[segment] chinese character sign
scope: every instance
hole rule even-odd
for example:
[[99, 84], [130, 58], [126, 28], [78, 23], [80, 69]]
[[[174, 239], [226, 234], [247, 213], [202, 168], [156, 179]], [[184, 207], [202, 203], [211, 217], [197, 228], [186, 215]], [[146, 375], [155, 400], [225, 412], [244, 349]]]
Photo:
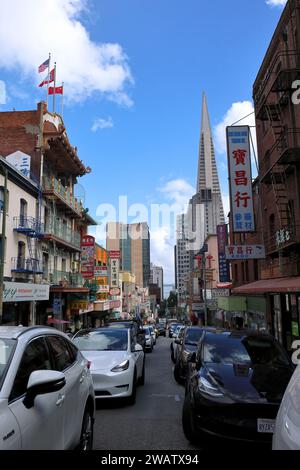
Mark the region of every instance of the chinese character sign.
[[249, 126], [231, 126], [226, 128], [229, 176], [230, 202], [233, 230], [235, 232], [249, 232], [255, 230], [254, 221], [252, 190], [251, 160], [249, 140]]
[[81, 273], [84, 278], [93, 278], [94, 276], [94, 264], [95, 242], [95, 238], [92, 236], [88, 235], [84, 235], [81, 240]]
[[225, 250], [227, 242], [227, 224], [217, 225], [217, 234], [218, 250], [219, 272], [219, 280], [221, 283], [230, 281], [230, 277], [229, 264], [227, 260], [226, 261]]
[[119, 288], [119, 266], [120, 260], [117, 258], [114, 258], [110, 259], [110, 287], [117, 288]]
[[229, 260], [237, 260], [258, 259], [264, 259], [265, 257], [265, 247], [262, 245], [228, 245], [230, 246], [226, 246], [226, 259]]

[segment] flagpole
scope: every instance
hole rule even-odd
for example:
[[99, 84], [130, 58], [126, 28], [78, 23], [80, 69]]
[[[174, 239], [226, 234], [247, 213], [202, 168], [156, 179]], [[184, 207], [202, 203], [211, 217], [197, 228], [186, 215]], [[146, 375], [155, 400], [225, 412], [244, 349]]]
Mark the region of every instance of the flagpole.
[[47, 92], [46, 100], [47, 110], [48, 112], [48, 100], [49, 86], [50, 72], [51, 66], [50, 68], [51, 62], [51, 53], [49, 53], [49, 59], [48, 70], [47, 85], [47, 89], [46, 94]]
[[55, 113], [55, 96], [56, 80], [56, 62], [54, 62], [54, 83], [53, 98], [53, 113]]
[[61, 102], [61, 116], [63, 119], [63, 103], [64, 87], [64, 82], [62, 82], [62, 87]]

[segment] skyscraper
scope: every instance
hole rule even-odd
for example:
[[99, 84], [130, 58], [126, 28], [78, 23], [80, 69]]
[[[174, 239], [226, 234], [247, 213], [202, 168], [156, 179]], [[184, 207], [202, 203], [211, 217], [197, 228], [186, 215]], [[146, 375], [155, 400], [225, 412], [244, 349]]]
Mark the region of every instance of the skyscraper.
[[195, 251], [199, 250], [208, 234], [216, 234], [216, 229], [217, 225], [224, 223], [224, 213], [217, 168], [216, 163], [213, 140], [206, 98], [205, 92], [203, 93], [202, 102], [201, 127], [200, 134], [198, 160], [198, 169], [195, 195], [191, 198], [188, 213], [188, 217], [190, 233], [190, 241], [195, 237], [195, 242], [191, 248]]
[[106, 246], [107, 250], [120, 250], [121, 253], [120, 266], [121, 271], [129, 271], [135, 274], [136, 282], [139, 287], [147, 287], [150, 279], [150, 234], [147, 222], [131, 224], [125, 224], [117, 222], [109, 222], [107, 225], [107, 233]]
[[190, 256], [189, 258], [190, 270], [188, 288], [189, 295], [191, 302], [201, 299], [201, 280], [194, 276], [193, 272], [197, 267], [194, 257], [203, 246], [206, 237], [217, 233], [217, 225], [224, 223], [224, 213], [219, 181], [210, 122], [206, 98], [205, 93], [203, 93], [202, 100], [201, 127], [200, 134], [198, 160], [198, 167], [196, 187], [196, 192], [191, 199], [188, 207], [186, 224], [189, 232], [188, 235], [189, 243], [188, 248]]
[[189, 278], [190, 266], [190, 255], [188, 249], [188, 243], [187, 236], [188, 232], [187, 227], [187, 216], [184, 214], [178, 214], [176, 222], [176, 255], [175, 259], [176, 285], [177, 291], [178, 293], [179, 303], [185, 300], [187, 293], [187, 286]]

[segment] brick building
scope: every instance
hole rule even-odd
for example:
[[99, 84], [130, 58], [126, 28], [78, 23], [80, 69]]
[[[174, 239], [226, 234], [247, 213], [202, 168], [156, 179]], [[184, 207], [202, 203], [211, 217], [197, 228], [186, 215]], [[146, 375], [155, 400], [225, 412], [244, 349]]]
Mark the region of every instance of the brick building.
[[300, 0], [289, 0], [281, 16], [253, 86], [258, 151], [259, 175], [253, 187], [256, 198], [256, 234], [245, 236], [248, 242], [264, 243], [266, 250], [266, 259], [247, 267], [245, 262], [233, 263], [233, 278], [236, 284], [238, 278], [242, 285], [232, 290], [234, 294], [245, 295], [250, 299], [257, 296], [265, 300], [266, 306], [265, 310], [267, 327], [287, 349], [291, 349], [292, 341], [299, 338], [300, 324], [300, 148], [300, 105], [295, 103], [293, 96], [295, 85], [294, 81], [300, 78]]

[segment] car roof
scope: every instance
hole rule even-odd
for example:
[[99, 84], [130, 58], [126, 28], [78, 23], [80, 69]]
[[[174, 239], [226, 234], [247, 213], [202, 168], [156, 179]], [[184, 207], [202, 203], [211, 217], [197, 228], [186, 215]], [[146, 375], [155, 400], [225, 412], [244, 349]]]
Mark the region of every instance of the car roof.
[[269, 333], [248, 329], [240, 329], [242, 330], [234, 329], [231, 330], [219, 328], [211, 328], [204, 327], [205, 335], [214, 335], [229, 336], [233, 338], [243, 338], [249, 336], [266, 337], [274, 339]]
[[17, 326], [5, 325], [4, 326], [0, 326], [0, 338], [16, 339], [23, 335], [24, 334], [32, 332], [37, 332], [39, 331], [45, 333], [56, 333], [60, 334], [61, 332], [57, 330], [52, 327], [42, 326], [44, 325], [26, 327], [21, 325]]

